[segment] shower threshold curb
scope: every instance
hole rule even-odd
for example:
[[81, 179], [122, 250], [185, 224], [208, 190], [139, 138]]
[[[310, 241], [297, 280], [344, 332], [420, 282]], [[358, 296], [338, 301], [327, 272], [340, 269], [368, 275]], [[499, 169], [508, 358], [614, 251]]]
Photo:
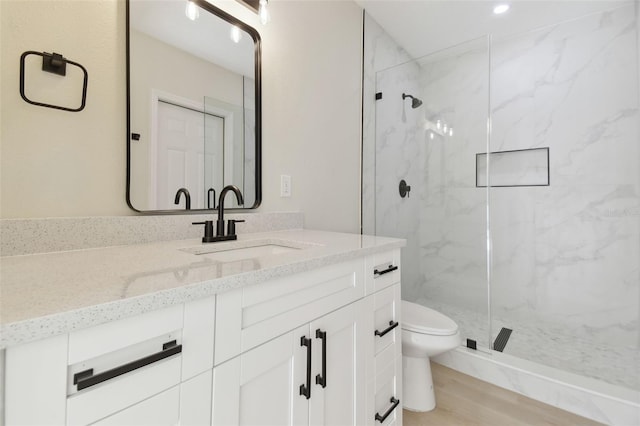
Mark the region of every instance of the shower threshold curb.
[[433, 358], [435, 362], [492, 384], [542, 402], [590, 419], [612, 425], [632, 425], [640, 424], [640, 392], [628, 389], [539, 364], [499, 352], [488, 352], [461, 347]]

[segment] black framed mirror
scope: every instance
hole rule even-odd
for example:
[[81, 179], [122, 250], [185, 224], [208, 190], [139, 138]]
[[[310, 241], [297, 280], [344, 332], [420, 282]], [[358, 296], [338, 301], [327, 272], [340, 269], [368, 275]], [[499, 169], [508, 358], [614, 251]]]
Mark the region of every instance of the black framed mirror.
[[261, 42], [258, 31], [204, 0], [127, 0], [126, 24], [127, 60], [127, 177], [126, 198], [128, 206], [138, 212], [150, 214], [171, 214], [200, 213], [217, 209], [217, 197], [224, 186], [232, 184], [240, 188], [245, 200], [243, 207], [230, 202], [230, 196], [224, 206], [233, 209], [254, 209], [260, 205], [262, 193], [261, 186]]

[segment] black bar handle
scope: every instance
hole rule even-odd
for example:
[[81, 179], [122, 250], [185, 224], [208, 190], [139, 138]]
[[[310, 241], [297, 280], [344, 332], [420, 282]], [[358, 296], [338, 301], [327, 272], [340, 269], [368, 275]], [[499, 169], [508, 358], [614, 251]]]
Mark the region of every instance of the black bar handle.
[[374, 275], [376, 275], [380, 276], [394, 271], [398, 270], [398, 266], [390, 265], [389, 266], [387, 269], [380, 271], [377, 269], [374, 270]]
[[300, 385], [300, 395], [306, 396], [306, 399], [310, 399], [311, 393], [311, 360], [312, 362], [311, 353], [311, 338], [307, 338], [303, 336], [301, 338], [301, 346], [307, 346], [307, 362], [306, 381], [306, 385], [304, 384]]
[[391, 396], [390, 401], [392, 405], [382, 416], [378, 413], [376, 413], [375, 418], [375, 420], [380, 421], [378, 422], [383, 423], [386, 419], [395, 409], [399, 404], [400, 402], [399, 400]]
[[322, 339], [322, 374], [318, 374], [316, 377], [316, 384], [322, 385], [322, 388], [326, 388], [326, 382], [327, 378], [326, 373], [327, 372], [326, 365], [326, 361], [327, 355], [326, 357], [327, 343], [327, 332], [316, 329], [316, 338]]
[[77, 384], [78, 391], [82, 390], [119, 376], [164, 359], [182, 352], [182, 345], [177, 345], [175, 340], [163, 344], [163, 350], [148, 356], [114, 368], [95, 375], [93, 375], [93, 369], [85, 370], [74, 375], [74, 384]]
[[384, 330], [381, 332], [378, 330], [376, 330], [374, 334], [381, 337], [385, 335], [398, 326], [399, 324], [398, 322], [390, 321], [389, 322], [389, 327]]

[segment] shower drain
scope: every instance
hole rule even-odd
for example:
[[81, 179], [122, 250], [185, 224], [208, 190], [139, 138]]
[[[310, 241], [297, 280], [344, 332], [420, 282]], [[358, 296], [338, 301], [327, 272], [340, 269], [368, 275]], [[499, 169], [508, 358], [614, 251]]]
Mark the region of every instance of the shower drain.
[[504, 349], [509, 339], [512, 332], [512, 329], [510, 329], [503, 327], [498, 334], [495, 340], [493, 345], [493, 349], [496, 351], [503, 352]]

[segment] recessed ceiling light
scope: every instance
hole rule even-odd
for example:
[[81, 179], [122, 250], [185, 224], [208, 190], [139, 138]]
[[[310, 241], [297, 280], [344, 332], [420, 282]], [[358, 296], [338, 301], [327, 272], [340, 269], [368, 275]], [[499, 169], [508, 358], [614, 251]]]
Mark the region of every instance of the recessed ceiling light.
[[494, 7], [493, 12], [495, 14], [502, 14], [508, 11], [510, 7], [510, 5], [506, 4], [501, 4]]

